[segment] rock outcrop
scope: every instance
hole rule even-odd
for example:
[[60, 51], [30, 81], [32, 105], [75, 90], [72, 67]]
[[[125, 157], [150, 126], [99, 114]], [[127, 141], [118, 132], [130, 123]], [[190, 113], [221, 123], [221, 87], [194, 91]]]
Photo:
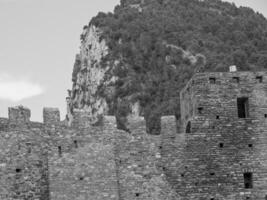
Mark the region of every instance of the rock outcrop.
[[[108, 48], [105, 40], [101, 38], [101, 30], [100, 30], [94, 26], [89, 27], [84, 27], [84, 30], [81, 36], [81, 42], [80, 53], [76, 57], [72, 78], [73, 83], [73, 87], [71, 91], [69, 91], [68, 106], [68, 117], [71, 122], [73, 109], [82, 109], [92, 114], [92, 119], [95, 119], [97, 121], [99, 115], [107, 114], [110, 110], [107, 103], [107, 99], [100, 93], [102, 92], [106, 93], [112, 91], [112, 87], [107, 86], [117, 78], [111, 77], [107, 80], [106, 72], [111, 70], [111, 66], [104, 66], [100, 64], [102, 60], [108, 53]], [[106, 85], [105, 90], [100, 92], [101, 86]]]
[[[67, 117], [69, 124], [73, 123], [73, 116], [74, 110], [81, 110], [87, 113], [90, 113], [91, 124], [98, 123], [102, 116], [108, 114], [114, 114], [115, 107], [117, 102], [114, 102], [115, 89], [114, 85], [117, 79], [113, 72], [115, 66], [119, 64], [119, 61], [111, 62], [103, 62], [109, 51], [106, 40], [102, 37], [102, 31], [94, 25], [85, 26], [81, 37], [80, 53], [76, 55], [76, 58], [73, 71], [72, 78], [73, 85], [72, 90], [69, 90], [69, 95], [67, 98], [68, 112]], [[140, 107], [139, 103], [129, 103], [130, 110], [126, 117], [118, 116], [117, 118], [123, 125], [119, 127], [128, 131], [128, 119], [140, 115]]]

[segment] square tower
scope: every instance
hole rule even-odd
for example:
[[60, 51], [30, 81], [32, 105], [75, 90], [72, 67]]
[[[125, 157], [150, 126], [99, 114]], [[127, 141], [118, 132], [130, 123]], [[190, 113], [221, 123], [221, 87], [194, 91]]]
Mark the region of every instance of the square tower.
[[230, 200], [243, 199], [264, 199], [267, 194], [267, 183], [266, 179], [267, 167], [267, 72], [212, 72], [210, 73], [201, 73], [195, 74], [184, 89], [180, 92], [181, 104], [181, 123], [182, 129], [185, 134], [185, 143], [183, 166], [180, 171], [184, 176], [177, 182], [178, 186], [178, 192], [184, 197], [190, 199], [226, 199]]

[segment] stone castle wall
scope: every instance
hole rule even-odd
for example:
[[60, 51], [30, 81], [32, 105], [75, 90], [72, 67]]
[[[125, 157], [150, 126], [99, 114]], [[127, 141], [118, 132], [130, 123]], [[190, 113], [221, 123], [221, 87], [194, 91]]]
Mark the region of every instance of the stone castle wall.
[[170, 186], [164, 173], [161, 163], [161, 137], [148, 135], [146, 131], [144, 118], [140, 117], [135, 117], [130, 119], [130, 127], [131, 133], [116, 129], [116, 120], [114, 116], [104, 116], [101, 123], [93, 125], [88, 122], [88, 117], [85, 112], [75, 112], [72, 126], [70, 127], [60, 121], [60, 114], [58, 110], [53, 108], [44, 108], [43, 113], [44, 123], [30, 122], [30, 112], [27, 108], [21, 107], [9, 108], [9, 119], [0, 118], [0, 130], [1, 144], [0, 165], [1, 169], [0, 184], [0, 197], [5, 200], [12, 199], [27, 199], [54, 200], [93, 199], [98, 200], [111, 199], [118, 200], [125, 199], [130, 200], [139, 199], [146, 200], [177, 199], [177, 194]]
[[106, 119], [105, 126], [99, 127], [92, 127], [89, 129], [85, 128], [80, 130], [61, 127], [57, 127], [53, 130], [47, 132], [54, 136], [51, 142], [53, 147], [49, 159], [49, 176], [51, 200], [93, 199], [97, 200], [112, 199], [118, 199], [118, 186], [117, 186], [115, 158], [113, 147], [113, 141], [112, 132], [108, 125], [108, 121]]
[[[0, 136], [0, 199], [37, 199], [44, 200], [49, 198], [48, 183], [48, 167], [45, 137], [43, 137], [41, 129], [31, 128], [31, 123], [29, 120], [30, 114], [29, 110], [21, 107], [9, 108], [9, 120], [5, 119], [1, 119]], [[38, 124], [33, 124], [34, 128]]]
[[[197, 73], [181, 92], [181, 119], [177, 120], [174, 116], [165, 116], [161, 118], [161, 135], [155, 136], [146, 133], [145, 120], [141, 117], [129, 118], [129, 132], [117, 130], [115, 116], [103, 116], [98, 119], [98, 123], [92, 123], [89, 119], [91, 115], [86, 111], [73, 110], [73, 120], [71, 126], [67, 126], [66, 122], [60, 122], [60, 114], [57, 109], [49, 108], [44, 108], [44, 123], [30, 122], [30, 110], [23, 107], [17, 107], [9, 109], [9, 119], [0, 118], [0, 199], [9, 200], [17, 199], [42, 200], [85, 200], [90, 199], [139, 200], [205, 200], [218, 200], [265, 199], [267, 194], [267, 150], [266, 146], [267, 140], [266, 126], [267, 114], [267, 72], [236, 72], [234, 73]], [[240, 115], [240, 105], [242, 104], [245, 111]], [[244, 102], [240, 104], [239, 98]]]

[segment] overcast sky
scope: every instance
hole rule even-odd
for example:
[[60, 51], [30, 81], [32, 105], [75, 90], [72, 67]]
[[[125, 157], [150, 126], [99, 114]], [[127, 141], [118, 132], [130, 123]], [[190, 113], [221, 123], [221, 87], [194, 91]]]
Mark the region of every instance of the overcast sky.
[[[112, 11], [115, 5], [119, 3], [119, 0], [0, 0], [0, 102], [0, 117], [7, 117], [7, 107], [17, 105], [24, 105], [32, 110], [32, 120], [38, 121], [42, 121], [42, 110], [44, 106], [61, 108], [61, 119], [65, 118], [66, 108], [65, 98], [67, 94], [66, 90], [71, 88], [71, 75], [76, 52], [78, 53], [80, 44], [79, 37], [82, 31], [82, 27], [88, 23], [92, 17], [96, 15], [99, 11]], [[235, 0], [234, 2], [239, 5], [251, 7], [267, 16], [267, 0]]]

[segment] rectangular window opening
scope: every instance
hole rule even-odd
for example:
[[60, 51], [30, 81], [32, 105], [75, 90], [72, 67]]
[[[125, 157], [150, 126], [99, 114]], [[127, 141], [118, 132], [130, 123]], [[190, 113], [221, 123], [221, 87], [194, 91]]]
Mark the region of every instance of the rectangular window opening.
[[238, 77], [233, 77], [233, 81], [236, 83], [239, 83], [240, 82], [240, 78]]
[[216, 82], [216, 78], [212, 77], [209, 78], [209, 83], [211, 84], [215, 84]]
[[60, 158], [62, 155], [62, 147], [60, 146], [58, 146], [58, 154]]
[[247, 97], [243, 97], [241, 98], [237, 98], [238, 115], [239, 118], [247, 118], [249, 116], [248, 109], [248, 99]]
[[258, 83], [262, 83], [263, 81], [263, 77], [261, 76], [257, 76], [256, 79]]
[[243, 174], [244, 178], [244, 185], [245, 189], [248, 189], [253, 188], [253, 174], [251, 172], [247, 172]]
[[203, 114], [203, 109], [204, 111], [203, 107], [198, 107], [198, 114]]
[[20, 167], [19, 169], [18, 167], [16, 170], [16, 173], [20, 173], [21, 171]]
[[78, 144], [77, 140], [74, 140], [74, 144], [75, 148], [78, 148]]
[[28, 153], [30, 154], [32, 152], [31, 145], [32, 147], [31, 143], [26, 143]]

